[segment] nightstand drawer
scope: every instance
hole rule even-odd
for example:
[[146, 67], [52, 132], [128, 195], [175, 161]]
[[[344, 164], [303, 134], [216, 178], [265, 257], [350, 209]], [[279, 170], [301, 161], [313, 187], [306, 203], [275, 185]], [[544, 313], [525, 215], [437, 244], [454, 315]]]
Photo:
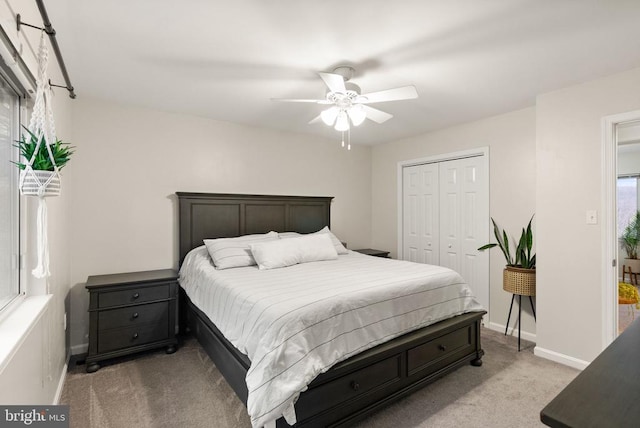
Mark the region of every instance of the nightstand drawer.
[[102, 330], [121, 327], [125, 327], [149, 323], [159, 323], [166, 322], [167, 316], [169, 309], [169, 302], [159, 302], [157, 303], [147, 304], [122, 308], [101, 311], [98, 315], [98, 330]]
[[132, 288], [126, 290], [107, 292], [103, 292], [98, 295], [98, 307], [101, 308], [133, 304], [137, 304], [145, 302], [170, 298], [170, 284], [160, 284], [160, 285]]
[[168, 317], [165, 313], [164, 319], [159, 321], [154, 325], [143, 325], [123, 328], [113, 329], [101, 331], [98, 340], [98, 352], [103, 353], [125, 348], [148, 344], [154, 342], [164, 340], [170, 338], [168, 321]]

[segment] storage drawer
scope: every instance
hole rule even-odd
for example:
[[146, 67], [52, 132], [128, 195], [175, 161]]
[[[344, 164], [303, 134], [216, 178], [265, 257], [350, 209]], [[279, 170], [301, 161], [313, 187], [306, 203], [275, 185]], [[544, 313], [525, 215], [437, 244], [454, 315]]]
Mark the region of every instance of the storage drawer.
[[310, 389], [300, 396], [299, 402], [305, 403], [299, 407], [305, 411], [297, 416], [300, 420], [338, 404], [361, 396], [383, 386], [401, 380], [401, 362], [399, 354], [353, 372]]
[[103, 330], [113, 328], [132, 326], [148, 323], [157, 323], [162, 322], [166, 319], [169, 308], [169, 302], [162, 302], [132, 306], [123, 308], [100, 311], [98, 315], [98, 330]]
[[165, 312], [164, 318], [154, 325], [144, 325], [122, 328], [113, 329], [101, 331], [98, 340], [98, 352], [103, 353], [125, 348], [148, 344], [154, 342], [164, 340], [171, 337], [169, 329], [168, 316]]
[[461, 353], [474, 351], [473, 344], [475, 340], [471, 326], [468, 326], [461, 329], [456, 330], [411, 349], [407, 353], [407, 367], [409, 376], [420, 371], [427, 370], [434, 371], [449, 364], [451, 361], [457, 359]]
[[98, 298], [98, 307], [101, 308], [139, 303], [170, 298], [170, 283], [153, 286], [141, 287], [118, 291], [104, 292], [99, 293]]

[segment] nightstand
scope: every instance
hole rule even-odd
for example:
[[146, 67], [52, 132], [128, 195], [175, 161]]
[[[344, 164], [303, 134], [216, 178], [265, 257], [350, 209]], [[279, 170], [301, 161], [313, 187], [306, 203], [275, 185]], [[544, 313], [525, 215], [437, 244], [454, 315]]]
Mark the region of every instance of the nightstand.
[[386, 251], [379, 250], [373, 249], [357, 249], [353, 251], [355, 251], [363, 254], [384, 258], [390, 258], [390, 252]]
[[167, 354], [175, 352], [177, 341], [176, 333], [178, 325], [177, 309], [178, 289], [178, 274], [174, 269], [91, 276], [87, 280], [86, 287], [90, 294], [89, 312], [90, 316], [89, 348], [86, 360], [88, 374], [100, 369], [99, 361], [165, 346]]

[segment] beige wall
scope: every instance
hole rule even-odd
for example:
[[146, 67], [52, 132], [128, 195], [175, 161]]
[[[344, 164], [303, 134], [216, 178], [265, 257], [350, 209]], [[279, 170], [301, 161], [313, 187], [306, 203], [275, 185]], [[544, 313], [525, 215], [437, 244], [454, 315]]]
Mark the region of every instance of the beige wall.
[[[535, 111], [533, 107], [458, 126], [400, 141], [374, 146], [372, 154], [372, 245], [376, 248], [390, 250], [395, 255], [397, 248], [397, 202], [398, 198], [397, 165], [399, 161], [414, 159], [482, 147], [490, 147], [490, 215], [515, 236], [523, 228], [535, 210]], [[502, 290], [502, 271], [505, 264], [504, 257], [497, 248], [490, 255], [490, 321], [495, 329], [505, 325], [511, 299], [511, 295]], [[523, 332], [530, 337], [534, 335], [536, 330], [528, 304], [523, 304]]]
[[335, 196], [332, 206], [332, 230], [352, 248], [370, 246], [371, 215], [371, 151], [369, 147], [355, 145], [350, 152], [342, 149], [338, 141], [262, 129], [190, 116], [167, 113], [81, 98], [74, 102], [74, 140], [78, 146], [71, 178], [72, 206], [72, 338], [75, 353], [81, 351], [88, 331], [88, 299], [84, 284], [89, 275], [177, 267], [177, 203], [174, 193], [180, 191], [327, 196]]
[[602, 269], [609, 260], [602, 260], [602, 240], [601, 221], [596, 225], [587, 225], [585, 220], [586, 210], [597, 210], [602, 221], [601, 203], [602, 157], [601, 151], [602, 117], [640, 109], [640, 68], [629, 71], [539, 96], [536, 109], [537, 123], [537, 179], [536, 192], [538, 253], [537, 287], [539, 311], [537, 353], [543, 354], [547, 351], [585, 361], [591, 361], [602, 349], [603, 316], [602, 293]]
[[[70, 268], [69, 247], [70, 241], [68, 172], [73, 168], [74, 160], [62, 172], [62, 196], [47, 199], [48, 211], [48, 230], [51, 276], [45, 280], [38, 280], [31, 275], [31, 270], [36, 266], [35, 237], [37, 201], [32, 197], [23, 197], [21, 201], [23, 222], [21, 241], [23, 245], [21, 249], [26, 261], [23, 271], [21, 287], [30, 295], [43, 295], [49, 290], [52, 297], [43, 315], [16, 349], [12, 359], [0, 374], [0, 404], [52, 404], [59, 393], [65, 373], [68, 347], [65, 343], [64, 317], [70, 285]], [[25, 22], [36, 24], [42, 20], [35, 3], [12, 0], [0, 4], [0, 16], [6, 19], [1, 24], [15, 45], [22, 46], [23, 57], [33, 74], [36, 75], [36, 60], [33, 54], [39, 47], [40, 31], [26, 28], [18, 34], [12, 24], [15, 13], [20, 13]], [[71, 101], [65, 89], [55, 89], [53, 106], [57, 136], [66, 142], [71, 142]], [[50, 45], [49, 76], [53, 82], [63, 83], [61, 75]], [[22, 121], [28, 123], [29, 116]]]

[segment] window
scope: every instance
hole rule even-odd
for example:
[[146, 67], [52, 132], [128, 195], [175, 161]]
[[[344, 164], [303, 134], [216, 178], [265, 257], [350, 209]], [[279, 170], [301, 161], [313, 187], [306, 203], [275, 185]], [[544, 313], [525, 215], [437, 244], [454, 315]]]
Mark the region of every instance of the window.
[[624, 177], [619, 177], [617, 181], [617, 198], [618, 220], [618, 236], [621, 236], [626, 227], [639, 208], [638, 203], [638, 192], [639, 188], [638, 184], [639, 176], [626, 176]]
[[19, 130], [19, 97], [4, 78], [0, 74], [0, 310], [19, 294], [19, 195], [18, 188], [19, 172], [17, 167], [10, 162], [18, 160], [18, 151], [15, 147], [15, 142], [18, 138]]

